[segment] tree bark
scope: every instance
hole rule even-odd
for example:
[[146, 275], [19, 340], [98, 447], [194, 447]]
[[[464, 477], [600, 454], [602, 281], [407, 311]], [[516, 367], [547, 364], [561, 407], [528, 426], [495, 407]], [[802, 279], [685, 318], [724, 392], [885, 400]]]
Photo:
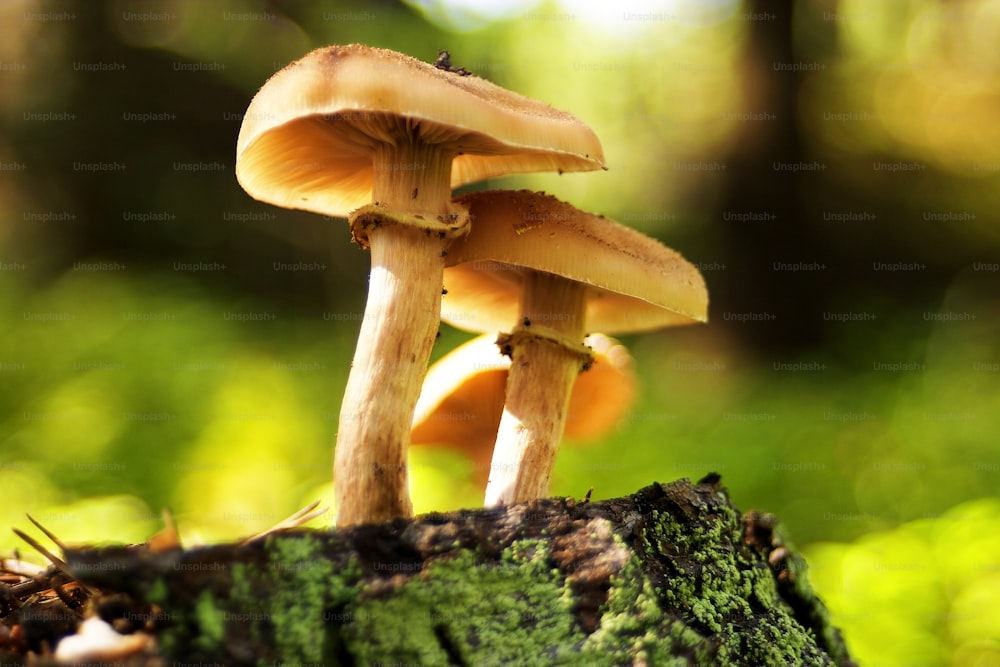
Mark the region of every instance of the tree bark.
[[243, 546], [223, 545], [157, 554], [127, 546], [67, 550], [66, 559], [75, 576], [104, 595], [124, 593], [148, 607], [162, 657], [171, 661], [247, 665], [289, 663], [340, 665], [403, 664], [438, 665], [568, 664], [620, 665], [852, 665], [843, 641], [807, 581], [804, 561], [783, 544], [771, 515], [737, 512], [714, 474], [695, 485], [686, 480], [648, 486], [631, 496], [602, 502], [549, 499], [505, 507], [416, 517], [334, 531], [297, 530], [271, 535]]

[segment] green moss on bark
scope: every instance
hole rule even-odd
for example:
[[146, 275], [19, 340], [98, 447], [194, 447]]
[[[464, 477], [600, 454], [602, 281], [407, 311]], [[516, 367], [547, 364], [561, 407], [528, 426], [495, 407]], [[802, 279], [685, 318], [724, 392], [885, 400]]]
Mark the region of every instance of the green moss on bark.
[[560, 500], [396, 521], [339, 532], [293, 531], [243, 546], [224, 546], [143, 558], [123, 550], [114, 552], [124, 565], [111, 577], [107, 568], [86, 568], [97, 557], [109, 558], [110, 549], [69, 555], [73, 568], [92, 584], [121, 590], [163, 608], [167, 620], [158, 630], [162, 653], [167, 659], [244, 665], [301, 664], [541, 665], [632, 664], [665, 665], [851, 665], [845, 649], [808, 586], [803, 563], [788, 555], [765, 521], [750, 522], [731, 506], [721, 486], [683, 482], [649, 487], [628, 498], [591, 504]]
[[196, 641], [201, 649], [209, 650], [219, 645], [225, 639], [225, 627], [227, 620], [227, 612], [220, 608], [211, 594], [206, 591], [197, 598], [194, 610], [194, 616], [196, 620], [198, 629]]

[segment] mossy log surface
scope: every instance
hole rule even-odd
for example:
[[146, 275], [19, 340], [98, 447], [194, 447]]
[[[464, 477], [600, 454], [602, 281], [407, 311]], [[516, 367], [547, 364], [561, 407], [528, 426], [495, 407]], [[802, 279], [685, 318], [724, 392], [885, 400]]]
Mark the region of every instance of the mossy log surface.
[[548, 499], [510, 507], [429, 515], [336, 531], [295, 530], [269, 536], [242, 546], [224, 545], [156, 554], [123, 547], [70, 550], [65, 557], [77, 578], [105, 592], [125, 593], [154, 611], [159, 654], [172, 663], [244, 665], [779, 665], [853, 665], [840, 637], [806, 580], [804, 562], [777, 536], [773, 516], [736, 511], [714, 475], [695, 485], [686, 480], [648, 486], [632, 496], [601, 502]]

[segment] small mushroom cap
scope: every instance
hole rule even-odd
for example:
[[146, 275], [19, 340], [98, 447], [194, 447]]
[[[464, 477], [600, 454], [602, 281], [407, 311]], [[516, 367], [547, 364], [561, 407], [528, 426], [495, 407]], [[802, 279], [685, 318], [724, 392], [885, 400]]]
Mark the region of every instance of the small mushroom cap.
[[[480, 474], [487, 473], [503, 409], [505, 389], [510, 359], [500, 353], [493, 334], [472, 339], [443, 357], [428, 370], [416, 409], [411, 436], [411, 444], [435, 444], [460, 449], [469, 456]], [[617, 425], [633, 405], [637, 394], [637, 381], [628, 350], [614, 339], [600, 334], [591, 334], [584, 342], [594, 350], [594, 360], [589, 370], [580, 374], [574, 383], [567, 412], [565, 437], [578, 440], [596, 439], [604, 435]]]
[[451, 170], [451, 187], [504, 174], [546, 171], [582, 171], [604, 168], [603, 152], [595, 133], [572, 115], [507, 90], [481, 78], [451, 72], [394, 51], [354, 44], [316, 49], [273, 75], [256, 94], [246, 111], [237, 142], [236, 176], [243, 187], [254, 198], [279, 206], [341, 216], [372, 201], [373, 164], [372, 153], [376, 145], [414, 139], [431, 144], [442, 144], [456, 154]]
[[463, 446], [467, 443], [487, 443], [492, 448], [503, 407], [507, 370], [511, 360], [502, 355], [494, 341], [496, 336], [487, 334], [472, 339], [451, 351], [428, 368], [415, 410], [410, 444], [447, 443]]
[[571, 394], [564, 433], [567, 438], [584, 440], [602, 437], [619, 424], [635, 403], [638, 391], [638, 381], [628, 349], [617, 340], [599, 333], [587, 335], [583, 343], [594, 351], [594, 359], [589, 369], [578, 375]]
[[586, 213], [549, 195], [524, 190], [512, 191], [495, 190], [468, 194], [455, 200], [468, 208], [473, 219], [470, 233], [449, 247], [444, 278], [448, 292], [442, 299], [442, 319], [458, 328], [479, 332], [508, 330], [518, 322], [523, 279], [528, 270], [546, 272], [587, 284], [585, 329], [614, 333], [626, 333], [707, 321], [708, 293], [699, 270], [673, 250], [650, 237], [604, 217]]

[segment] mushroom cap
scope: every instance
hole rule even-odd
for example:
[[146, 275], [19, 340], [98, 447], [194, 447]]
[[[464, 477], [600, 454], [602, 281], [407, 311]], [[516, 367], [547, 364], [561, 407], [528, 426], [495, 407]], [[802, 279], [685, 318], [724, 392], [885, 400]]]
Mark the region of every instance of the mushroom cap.
[[605, 167], [601, 144], [592, 130], [572, 115], [507, 90], [478, 77], [449, 71], [390, 50], [354, 44], [318, 48], [274, 74], [255, 95], [245, 114], [237, 143], [236, 178], [252, 197], [279, 206], [341, 216], [372, 201], [373, 151], [378, 144], [412, 139], [445, 146], [456, 154], [451, 171], [451, 187], [504, 174], [544, 171], [586, 171]]
[[523, 280], [527, 271], [542, 271], [586, 284], [585, 329], [614, 333], [634, 332], [707, 321], [708, 293], [700, 271], [674, 250], [635, 230], [598, 215], [586, 213], [549, 195], [524, 190], [512, 191], [498, 190], [472, 193], [455, 200], [469, 209], [472, 220], [470, 232], [449, 247], [444, 277], [447, 293], [442, 299], [442, 320], [459, 328], [477, 332], [504, 331], [518, 323]]
[[[444, 356], [428, 369], [416, 409], [411, 434], [411, 444], [435, 444], [455, 447], [464, 451], [485, 471], [489, 464], [504, 404], [504, 395], [510, 359], [500, 353], [494, 335], [487, 334], [472, 339]], [[625, 347], [612, 338], [599, 334], [590, 334], [584, 342], [594, 350], [594, 360], [589, 370], [581, 373], [574, 382], [567, 413], [565, 437], [581, 440], [600, 438], [617, 425], [634, 403], [638, 385], [630, 354]]]

